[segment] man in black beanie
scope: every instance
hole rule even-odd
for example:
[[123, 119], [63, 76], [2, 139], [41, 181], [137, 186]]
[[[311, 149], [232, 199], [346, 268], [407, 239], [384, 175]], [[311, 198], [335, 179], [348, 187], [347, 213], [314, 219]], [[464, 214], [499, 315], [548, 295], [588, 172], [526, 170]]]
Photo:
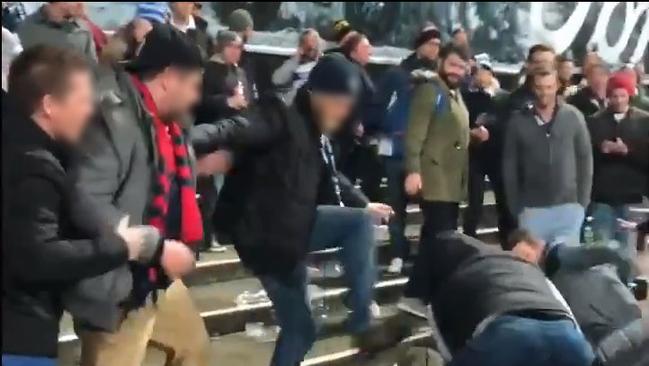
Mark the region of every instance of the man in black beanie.
[[277, 97], [262, 98], [251, 118], [249, 127], [236, 134], [230, 143], [237, 155], [233, 173], [227, 176], [216, 209], [215, 225], [231, 237], [243, 263], [258, 276], [273, 304], [281, 330], [271, 364], [275, 366], [296, 366], [303, 360], [316, 338], [316, 331], [306, 293], [307, 278], [305, 261], [308, 252], [338, 246], [342, 247], [340, 255], [350, 287], [349, 304], [353, 312], [347, 324], [350, 331], [359, 338], [361, 350], [373, 346], [379, 332], [370, 329], [370, 312], [373, 285], [376, 278], [373, 223], [388, 219], [392, 209], [384, 204], [371, 203], [337, 170], [328, 136], [340, 128], [353, 108], [359, 87], [358, 74], [354, 65], [339, 55], [328, 55], [320, 60], [312, 71], [306, 84], [298, 91], [294, 103], [288, 107]]

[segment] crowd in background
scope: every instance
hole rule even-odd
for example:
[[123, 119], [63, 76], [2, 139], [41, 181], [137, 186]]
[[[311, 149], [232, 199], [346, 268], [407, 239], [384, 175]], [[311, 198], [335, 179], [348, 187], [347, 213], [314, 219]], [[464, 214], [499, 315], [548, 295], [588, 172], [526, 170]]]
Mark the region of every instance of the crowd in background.
[[[241, 8], [227, 17], [227, 29], [209, 35], [199, 2], [139, 3], [134, 19], [109, 36], [87, 17], [83, 2], [51, 2], [28, 16], [3, 11], [2, 74], [3, 106], [3, 365], [55, 365], [59, 321], [64, 310], [72, 313], [82, 345], [81, 365], [141, 365], [149, 339], [170, 346], [175, 362], [184, 365], [210, 365], [209, 336], [181, 278], [192, 270], [199, 251], [226, 251], [220, 243], [234, 243], [241, 261], [259, 278], [273, 303], [281, 329], [271, 366], [299, 365], [315, 340], [316, 331], [306, 297], [306, 253], [339, 245], [350, 288], [348, 329], [361, 349], [369, 351], [404, 338], [402, 326], [391, 327], [387, 335], [374, 326], [372, 287], [376, 277], [373, 224], [388, 224], [392, 258], [386, 272], [400, 275], [410, 259], [411, 244], [405, 233], [409, 204], [418, 203], [424, 219], [401, 310], [433, 320], [439, 329], [438, 347], [452, 365], [521, 365], [531, 351], [550, 356], [527, 365], [642, 365], [649, 330], [626, 286], [638, 274], [632, 265], [637, 251], [645, 248], [639, 208], [646, 207], [649, 194], [649, 93], [642, 64], [607, 65], [591, 50], [580, 62], [556, 53], [550, 45], [538, 44], [530, 48], [519, 85], [512, 92], [502, 89], [488, 54], [472, 54], [469, 32], [457, 25], [447, 43], [434, 24], [425, 24], [413, 38], [411, 55], [373, 78], [368, 70], [372, 54], [371, 36], [358, 32], [344, 19], [332, 24], [336, 45], [328, 50], [316, 29], [301, 30], [295, 53], [269, 75], [273, 87], [262, 91], [255, 58], [244, 49], [254, 29], [253, 17]], [[513, 255], [479, 241], [486, 194], [493, 190], [501, 246]], [[617, 271], [589, 271], [595, 266], [613, 263]], [[595, 326], [598, 311], [611, 315], [600, 327]], [[462, 202], [468, 203], [461, 220], [463, 235], [457, 234]]]

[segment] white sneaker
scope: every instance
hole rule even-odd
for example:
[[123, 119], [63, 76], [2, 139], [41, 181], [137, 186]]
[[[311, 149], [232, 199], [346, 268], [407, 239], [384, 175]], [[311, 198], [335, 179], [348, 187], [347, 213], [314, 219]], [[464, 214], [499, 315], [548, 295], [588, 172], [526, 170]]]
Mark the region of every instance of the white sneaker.
[[388, 266], [387, 272], [391, 274], [401, 274], [403, 267], [403, 259], [401, 258], [393, 258], [390, 263], [389, 268]]
[[424, 319], [427, 319], [427, 307], [421, 300], [414, 298], [408, 298], [404, 297], [398, 302], [397, 308], [405, 312]]
[[373, 301], [370, 306], [370, 313], [373, 319], [377, 319], [380, 318], [381, 314], [381, 310], [379, 305], [374, 301]]
[[213, 253], [222, 253], [226, 251], [227, 251], [227, 247], [223, 245], [221, 245], [218, 241], [214, 240], [213, 239], [212, 244], [208, 250]]

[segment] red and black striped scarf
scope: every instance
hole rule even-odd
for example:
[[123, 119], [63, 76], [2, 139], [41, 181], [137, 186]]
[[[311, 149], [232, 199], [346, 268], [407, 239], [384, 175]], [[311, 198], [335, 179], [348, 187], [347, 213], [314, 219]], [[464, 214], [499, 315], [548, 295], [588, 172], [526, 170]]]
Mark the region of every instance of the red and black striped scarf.
[[175, 122], [165, 123], [160, 119], [156, 105], [149, 90], [143, 82], [132, 74], [132, 80], [135, 86], [142, 96], [145, 107], [152, 117], [155, 134], [154, 145], [158, 153], [157, 179], [154, 183], [153, 190], [154, 194], [148, 208], [148, 223], [160, 230], [162, 236], [165, 237], [166, 229], [166, 220], [169, 209], [170, 190], [173, 178], [179, 186], [180, 210], [180, 228], [177, 239], [188, 245], [195, 245], [203, 239], [203, 232], [201, 216], [196, 197], [196, 191], [194, 185], [187, 146], [180, 125]]

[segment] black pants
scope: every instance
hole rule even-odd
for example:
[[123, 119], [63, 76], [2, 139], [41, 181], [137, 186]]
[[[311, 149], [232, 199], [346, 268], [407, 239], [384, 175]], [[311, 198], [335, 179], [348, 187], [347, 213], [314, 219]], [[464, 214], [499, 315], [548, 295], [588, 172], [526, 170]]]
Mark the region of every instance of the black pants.
[[463, 219], [463, 230], [465, 234], [473, 237], [477, 237], [477, 230], [483, 214], [483, 208], [484, 194], [486, 187], [485, 177], [488, 176], [495, 196], [498, 219], [499, 239], [501, 243], [505, 243], [511, 231], [515, 229], [517, 225], [516, 221], [509, 211], [505, 197], [502, 175], [499, 169], [492, 164], [488, 164], [478, 159], [471, 159], [469, 164], [468, 201], [468, 206], [464, 212]]
[[420, 205], [424, 218], [424, 222], [421, 229], [419, 250], [414, 265], [405, 293], [406, 297], [410, 297], [422, 299], [430, 299], [430, 289], [429, 282], [431, 267], [433, 262], [432, 257], [434, 252], [435, 238], [438, 233], [451, 230], [457, 230], [459, 211], [459, 203], [450, 202], [428, 201], [423, 201]]
[[200, 249], [205, 250], [210, 248], [215, 237], [215, 231], [213, 225], [213, 217], [218, 196], [218, 193], [213, 176], [206, 177], [202, 176], [197, 179], [197, 192], [200, 196], [198, 201], [203, 223], [204, 239]]
[[368, 145], [360, 144], [355, 146], [342, 161], [341, 172], [354, 184], [357, 178], [361, 181], [360, 185], [363, 192], [372, 202], [384, 201], [381, 195], [380, 185], [384, 172], [383, 165], [378, 154], [377, 146], [373, 145]]

